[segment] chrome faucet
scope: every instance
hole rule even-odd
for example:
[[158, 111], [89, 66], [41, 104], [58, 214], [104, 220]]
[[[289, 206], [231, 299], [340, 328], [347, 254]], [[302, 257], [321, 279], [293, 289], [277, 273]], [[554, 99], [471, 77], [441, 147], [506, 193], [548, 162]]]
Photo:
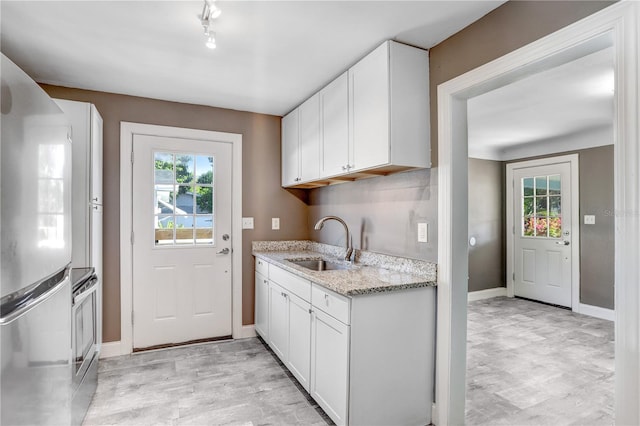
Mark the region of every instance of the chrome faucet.
[[347, 225], [345, 221], [340, 218], [336, 216], [325, 216], [316, 223], [314, 227], [315, 230], [319, 230], [323, 228], [324, 223], [328, 220], [335, 220], [339, 222], [343, 225], [346, 234], [345, 249], [346, 249], [345, 258], [346, 261], [351, 261], [351, 258], [353, 251], [351, 236]]

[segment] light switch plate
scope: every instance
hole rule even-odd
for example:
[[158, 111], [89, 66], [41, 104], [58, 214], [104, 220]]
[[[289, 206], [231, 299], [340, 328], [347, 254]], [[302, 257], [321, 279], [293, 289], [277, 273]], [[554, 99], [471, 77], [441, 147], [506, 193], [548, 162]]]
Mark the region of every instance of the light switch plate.
[[252, 217], [243, 217], [242, 220], [242, 228], [245, 229], [254, 229], [254, 218]]
[[595, 215], [584, 215], [584, 224], [595, 224]]
[[280, 228], [280, 219], [278, 218], [272, 218], [272, 230], [279, 230]]
[[423, 222], [422, 223], [418, 223], [418, 242], [424, 242], [424, 243], [428, 242], [428, 224]]

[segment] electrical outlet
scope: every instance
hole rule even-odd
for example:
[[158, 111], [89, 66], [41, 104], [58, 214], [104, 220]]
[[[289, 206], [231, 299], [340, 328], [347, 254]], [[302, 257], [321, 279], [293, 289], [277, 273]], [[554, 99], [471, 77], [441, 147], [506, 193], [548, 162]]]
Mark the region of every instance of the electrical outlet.
[[584, 215], [584, 224], [595, 224], [595, 215]]
[[254, 218], [252, 217], [243, 217], [242, 220], [242, 228], [245, 229], [254, 229]]
[[278, 218], [272, 218], [272, 230], [279, 230], [280, 228], [280, 219]]
[[428, 223], [418, 223], [418, 242], [422, 242], [424, 243], [428, 242]]

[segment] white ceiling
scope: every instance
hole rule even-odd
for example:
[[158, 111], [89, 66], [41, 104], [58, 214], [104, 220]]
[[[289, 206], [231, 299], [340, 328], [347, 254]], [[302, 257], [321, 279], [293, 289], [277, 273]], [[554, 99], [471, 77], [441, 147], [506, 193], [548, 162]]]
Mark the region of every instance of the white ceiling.
[[222, 14], [216, 22], [218, 49], [212, 50], [205, 47], [205, 37], [199, 19], [204, 1], [4, 1], [0, 2], [2, 51], [37, 81], [57, 85], [279, 115], [285, 114], [346, 69], [387, 38], [426, 48], [433, 46], [475, 21], [505, 1], [218, 1]]
[[614, 110], [613, 100], [614, 88], [613, 47], [609, 47], [564, 64], [541, 72], [468, 100], [468, 136], [470, 157], [497, 160], [505, 160], [527, 157], [536, 154], [545, 154], [604, 145], [613, 143], [612, 127]]

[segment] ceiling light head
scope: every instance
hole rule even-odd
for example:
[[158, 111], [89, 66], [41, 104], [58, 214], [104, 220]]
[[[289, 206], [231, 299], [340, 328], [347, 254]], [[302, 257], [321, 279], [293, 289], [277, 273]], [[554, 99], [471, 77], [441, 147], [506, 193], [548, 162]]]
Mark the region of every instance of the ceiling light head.
[[217, 19], [221, 15], [222, 11], [216, 5], [214, 0], [205, 0], [205, 2], [202, 14], [202, 20], [212, 20]]
[[215, 49], [216, 47], [215, 33], [211, 32], [210, 32], [207, 39], [206, 46], [210, 49]]

